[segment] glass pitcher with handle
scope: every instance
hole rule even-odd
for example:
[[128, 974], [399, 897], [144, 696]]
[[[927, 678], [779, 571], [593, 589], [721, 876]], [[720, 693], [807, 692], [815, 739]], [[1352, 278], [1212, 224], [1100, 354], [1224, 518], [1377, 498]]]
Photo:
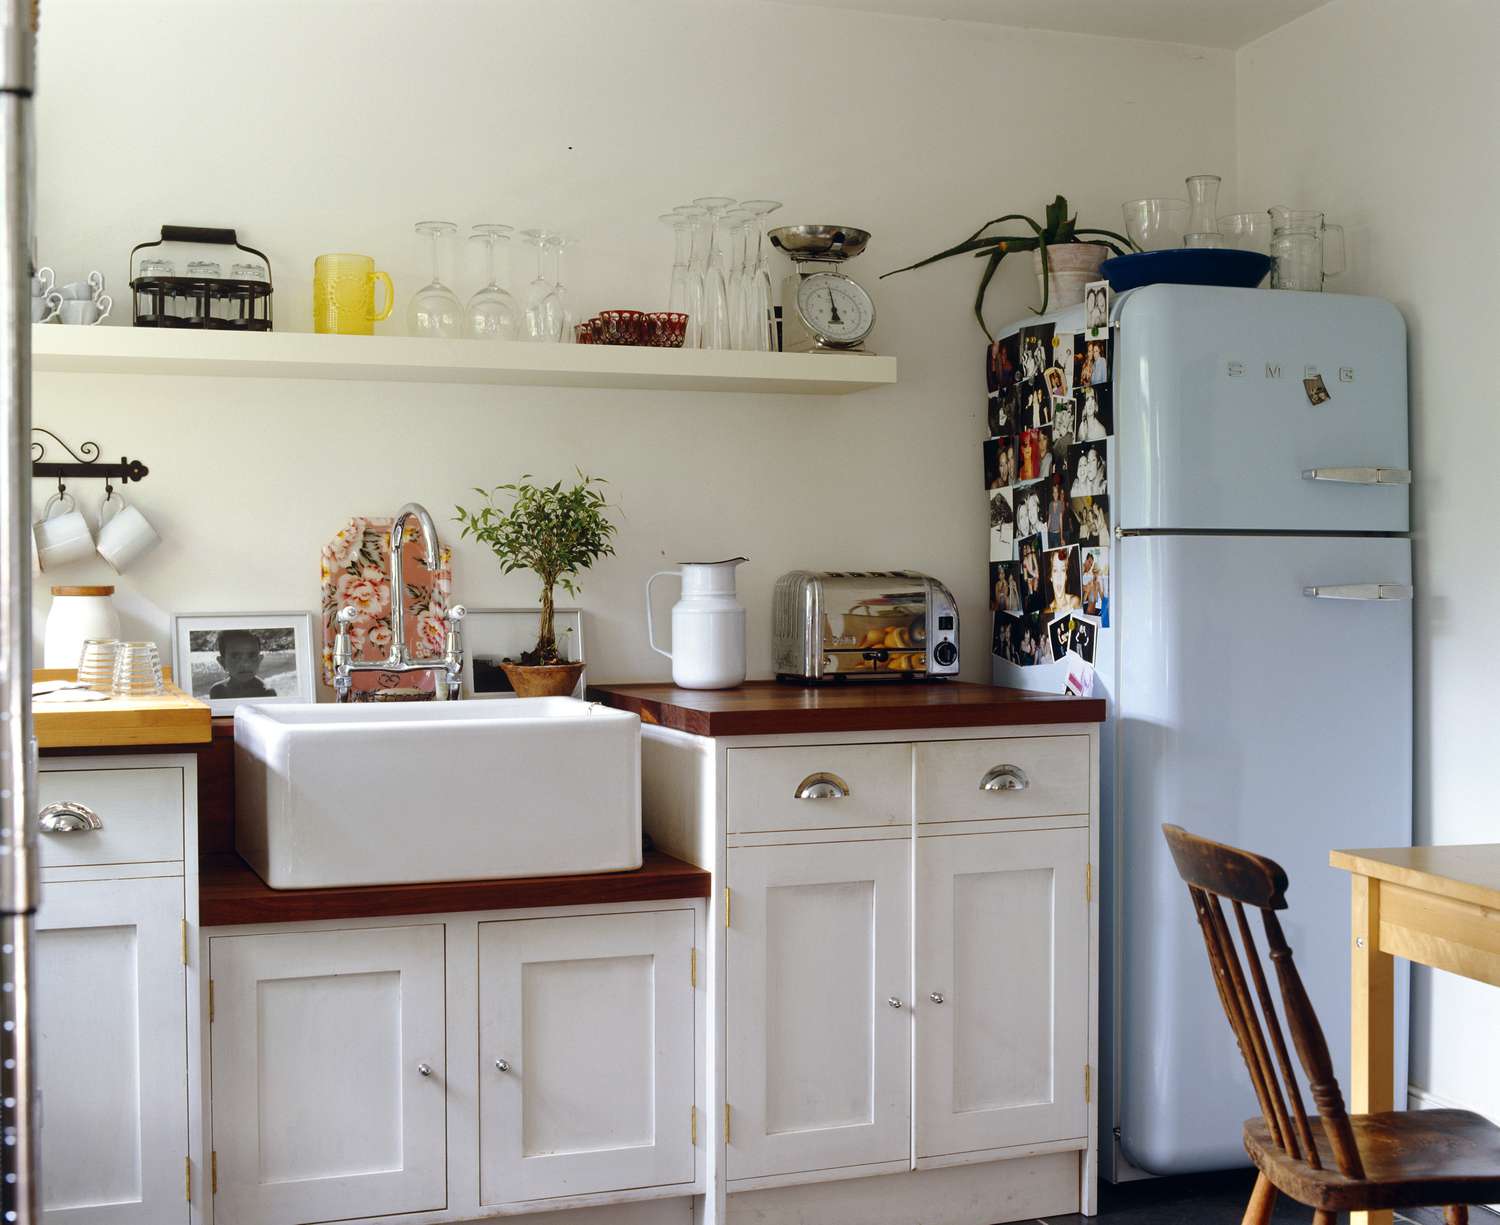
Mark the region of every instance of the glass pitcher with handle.
[[1268, 210], [1273, 226], [1270, 250], [1272, 259], [1271, 288], [1278, 289], [1322, 292], [1327, 277], [1340, 275], [1345, 269], [1344, 233], [1342, 226], [1327, 223], [1323, 213], [1313, 210], [1295, 210], [1277, 206]]

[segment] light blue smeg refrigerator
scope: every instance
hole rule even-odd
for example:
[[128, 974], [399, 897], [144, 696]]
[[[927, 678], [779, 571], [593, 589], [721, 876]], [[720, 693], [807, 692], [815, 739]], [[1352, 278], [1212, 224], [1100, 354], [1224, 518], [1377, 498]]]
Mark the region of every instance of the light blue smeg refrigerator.
[[[1210, 976], [1199, 928], [1159, 831], [1163, 821], [1270, 856], [1286, 868], [1291, 882], [1283, 923], [1324, 1028], [1347, 1098], [1350, 1054], [1350, 883], [1327, 863], [1331, 848], [1410, 845], [1412, 829], [1412, 591], [1405, 325], [1391, 303], [1350, 295], [1154, 285], [1122, 295], [1113, 304], [1114, 435], [1108, 445], [1112, 534], [1110, 628], [1099, 634], [1096, 685], [1109, 704], [1101, 749], [1101, 1169], [1115, 1181], [1246, 1165], [1240, 1126], [1259, 1110]], [[995, 658], [995, 683], [1062, 692], [1065, 664], [1020, 667]], [[1405, 1104], [1407, 981], [1398, 977], [1396, 1102]], [[1081, 307], [1047, 316], [1060, 331], [1083, 328]]]

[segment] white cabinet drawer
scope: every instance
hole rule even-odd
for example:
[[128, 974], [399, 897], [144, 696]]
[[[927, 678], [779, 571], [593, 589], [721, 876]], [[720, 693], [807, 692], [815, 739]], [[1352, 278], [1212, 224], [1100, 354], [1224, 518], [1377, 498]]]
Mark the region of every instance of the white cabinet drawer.
[[55, 832], [38, 831], [41, 868], [182, 860], [185, 813], [184, 771], [174, 766], [91, 770], [68, 769], [42, 770], [38, 778], [38, 813], [51, 803], [80, 803], [99, 817], [103, 828]]
[[[838, 745], [757, 749], [730, 749], [727, 754], [728, 830], [733, 833], [903, 825], [911, 821], [911, 746], [906, 744]], [[798, 798], [801, 793], [832, 792], [823, 798]]]
[[[1090, 739], [1082, 734], [920, 743], [916, 747], [916, 819], [922, 823], [1082, 814], [1088, 814], [1091, 789]], [[993, 789], [984, 786], [987, 776], [993, 780]]]

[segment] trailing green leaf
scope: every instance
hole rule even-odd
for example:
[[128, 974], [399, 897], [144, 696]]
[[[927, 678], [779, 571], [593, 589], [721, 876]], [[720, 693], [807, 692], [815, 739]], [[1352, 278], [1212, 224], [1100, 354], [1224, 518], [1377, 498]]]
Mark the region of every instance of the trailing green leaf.
[[[1067, 199], [1058, 194], [1045, 208], [1043, 224], [1023, 214], [1006, 214], [986, 222], [963, 241], [914, 263], [882, 274], [882, 278], [917, 269], [962, 254], [986, 260], [974, 304], [976, 318], [987, 337], [994, 341], [984, 317], [983, 304], [990, 284], [1001, 261], [1009, 254], [1025, 251], [1040, 251], [1043, 270], [1043, 302], [1038, 314], [1045, 313], [1050, 301], [1050, 246], [1094, 241], [1094, 236], [1102, 236], [1102, 244], [1119, 256], [1132, 249], [1129, 239], [1112, 231], [1077, 227], [1077, 216], [1069, 217]], [[1033, 231], [1030, 236], [985, 235], [990, 227], [1014, 221], [1024, 222]]]

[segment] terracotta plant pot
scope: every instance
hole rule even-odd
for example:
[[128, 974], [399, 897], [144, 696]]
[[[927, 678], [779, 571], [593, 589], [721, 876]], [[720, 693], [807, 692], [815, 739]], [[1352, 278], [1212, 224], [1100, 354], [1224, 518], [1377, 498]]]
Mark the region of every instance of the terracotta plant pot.
[[1039, 294], [1045, 294], [1048, 312], [1057, 309], [1082, 303], [1085, 284], [1101, 279], [1098, 266], [1113, 253], [1106, 245], [1092, 243], [1069, 243], [1048, 247], [1048, 256], [1050, 293], [1043, 283], [1042, 260], [1040, 251], [1032, 251], [1033, 268], [1037, 278]]
[[550, 665], [531, 666], [501, 661], [501, 666], [518, 697], [571, 696], [585, 667], [582, 661]]

